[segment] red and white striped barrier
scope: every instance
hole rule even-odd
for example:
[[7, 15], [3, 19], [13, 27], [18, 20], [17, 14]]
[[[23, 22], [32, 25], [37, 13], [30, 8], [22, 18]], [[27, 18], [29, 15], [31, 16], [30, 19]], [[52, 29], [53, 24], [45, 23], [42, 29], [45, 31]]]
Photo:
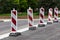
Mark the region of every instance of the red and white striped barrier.
[[58, 8], [56, 6], [54, 9], [54, 22], [58, 22]]
[[11, 12], [11, 26], [12, 28], [11, 30], [14, 34], [17, 30], [17, 12], [14, 8]]
[[35, 27], [34, 26], [33, 15], [33, 9], [31, 9], [30, 6], [28, 10], [27, 8], [28, 18], [29, 30], [35, 30], [37, 28]]
[[48, 18], [48, 22], [46, 23], [50, 24], [54, 22], [53, 21], [52, 15], [53, 9], [51, 8], [49, 9]]
[[22, 33], [17, 33], [17, 10], [13, 9], [12, 11], [11, 9], [11, 32], [13, 33], [10, 33], [10, 36], [17, 36], [21, 34]]
[[44, 21], [44, 9], [45, 8], [41, 7], [39, 13], [39, 25], [37, 26], [45, 26]]

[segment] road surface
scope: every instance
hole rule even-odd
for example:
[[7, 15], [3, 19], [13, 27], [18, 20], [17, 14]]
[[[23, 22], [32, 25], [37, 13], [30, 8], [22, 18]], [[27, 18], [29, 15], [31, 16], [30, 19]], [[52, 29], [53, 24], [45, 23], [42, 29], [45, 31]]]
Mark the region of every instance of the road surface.
[[[10, 21], [8, 22], [0, 22], [0, 36], [2, 34], [11, 32], [11, 22]], [[18, 20], [18, 27], [17, 25], [18, 30], [21, 29], [28, 27], [28, 20], [27, 19], [25, 20]], [[38, 24], [38, 20], [35, 20], [34, 23], [35, 25]]]
[[46, 26], [42, 28], [40, 27], [39, 29], [39, 26], [36, 30], [32, 31], [31, 30], [29, 31], [23, 32], [22, 35], [21, 35], [17, 37], [8, 37], [0, 40], [60, 40], [60, 23], [53, 23], [55, 24], [46, 25]]
[[[45, 25], [47, 26], [40, 28], [42, 27], [39, 28], [38, 26], [37, 30], [33, 31], [28, 31], [21, 33], [23, 34], [17, 37], [8, 37], [0, 40], [60, 40], [60, 22], [58, 23], [54, 23], [49, 25]], [[11, 29], [9, 28], [11, 28], [10, 24], [12, 23], [8, 22], [1, 22], [0, 25], [0, 35], [4, 34], [5, 33], [9, 33]], [[18, 29], [22, 29], [26, 27], [28, 27], [28, 22], [27, 21], [29, 20], [19, 20], [18, 23]], [[34, 24], [36, 24], [34, 25], [38, 24], [38, 20], [35, 20]], [[47, 20], [44, 21], [47, 22]]]

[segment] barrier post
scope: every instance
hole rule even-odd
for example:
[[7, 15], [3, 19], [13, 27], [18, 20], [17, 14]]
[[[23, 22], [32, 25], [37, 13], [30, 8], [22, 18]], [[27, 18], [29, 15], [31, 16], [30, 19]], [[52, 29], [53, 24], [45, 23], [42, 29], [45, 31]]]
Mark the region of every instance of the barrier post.
[[53, 9], [51, 7], [49, 10], [48, 16], [48, 20], [47, 24], [52, 24], [53, 22], [52, 13]]
[[58, 22], [58, 8], [56, 6], [54, 9], [54, 18], [53, 22]]
[[28, 10], [27, 8], [28, 18], [28, 20], [29, 30], [36, 30], [36, 27], [34, 25], [33, 14], [33, 8], [32, 10], [30, 6]]
[[44, 21], [44, 8], [42, 6], [39, 11], [39, 22], [38, 27], [42, 27], [45, 26]]
[[9, 36], [18, 36], [22, 34], [18, 32], [17, 31], [17, 10], [13, 9], [12, 11], [11, 9], [11, 32]]

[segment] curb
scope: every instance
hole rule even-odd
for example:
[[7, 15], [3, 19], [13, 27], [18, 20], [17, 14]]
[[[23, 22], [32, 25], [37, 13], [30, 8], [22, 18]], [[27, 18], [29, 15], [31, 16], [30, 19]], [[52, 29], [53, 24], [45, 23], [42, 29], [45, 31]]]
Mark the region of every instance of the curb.
[[[7, 22], [11, 21], [11, 19], [0, 19], [0, 22]], [[29, 20], [27, 19], [17, 19], [20, 20]], [[36, 20], [40, 20], [38, 19], [33, 19]], [[43, 20], [47, 20], [49, 19], [45, 19]], [[60, 17], [58, 18], [59, 20], [60, 18]], [[54, 19], [54, 18], [53, 17], [53, 19]]]

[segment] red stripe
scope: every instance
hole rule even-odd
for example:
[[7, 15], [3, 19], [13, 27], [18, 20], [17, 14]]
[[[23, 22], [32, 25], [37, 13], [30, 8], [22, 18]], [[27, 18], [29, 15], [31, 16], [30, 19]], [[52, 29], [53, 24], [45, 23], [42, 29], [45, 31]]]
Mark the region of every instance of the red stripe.
[[12, 26], [12, 31], [17, 31], [13, 28]]
[[33, 21], [33, 19], [29, 14], [29, 20]]
[[16, 21], [12, 16], [12, 21], [14, 24], [15, 25], [16, 25]]
[[49, 16], [52, 17], [52, 16], [49, 12]]
[[57, 20], [57, 18], [54, 19]]
[[29, 23], [29, 26], [31, 26], [33, 25]]
[[44, 9], [41, 9], [41, 11], [44, 11]]
[[29, 10], [30, 13], [32, 13], [32, 10]]
[[40, 15], [40, 16], [43, 20], [44, 16], [41, 14]]
[[12, 14], [13, 12], [16, 16], [16, 11], [12, 11]]
[[50, 21], [51, 21], [51, 19], [47, 19]]
[[40, 23], [43, 23], [42, 19], [41, 21], [40, 19]]
[[57, 16], [59, 15], [55, 12], [54, 14]]
[[56, 8], [56, 11], [58, 11], [58, 8]]

